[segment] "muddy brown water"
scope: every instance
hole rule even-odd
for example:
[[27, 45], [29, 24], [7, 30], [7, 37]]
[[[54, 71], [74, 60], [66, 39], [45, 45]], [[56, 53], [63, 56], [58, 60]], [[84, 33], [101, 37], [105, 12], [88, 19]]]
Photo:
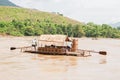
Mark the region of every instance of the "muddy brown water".
[[106, 50], [108, 55], [106, 56], [100, 55], [96, 53], [92, 53], [92, 56], [88, 57], [84, 57], [66, 56], [59, 56], [47, 55], [33, 54], [20, 52], [20, 50], [15, 50], [11, 51], [10, 48], [10, 47], [14, 47], [27, 46], [31, 45], [31, 40], [34, 38], [30, 37], [0, 37], [0, 80], [119, 80], [120, 78], [120, 40], [116, 39], [102, 39], [94, 40], [86, 38], [83, 38], [79, 39], [79, 48], [82, 49], [87, 49], [99, 51], [102, 50]]

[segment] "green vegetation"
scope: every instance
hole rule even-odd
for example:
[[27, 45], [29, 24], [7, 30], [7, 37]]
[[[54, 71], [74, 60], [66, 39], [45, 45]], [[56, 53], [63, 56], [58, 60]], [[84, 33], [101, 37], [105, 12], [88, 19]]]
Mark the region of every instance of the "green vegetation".
[[84, 24], [79, 22], [63, 16], [63, 13], [62, 15], [51, 13], [44, 12], [35, 10], [23, 9], [24, 8], [7, 7], [0, 7], [0, 34], [4, 34], [16, 36], [38, 36], [42, 34], [64, 34], [73, 37], [84, 37], [82, 36], [91, 37], [97, 37], [114, 38], [120, 38], [120, 28], [113, 28], [110, 26], [106, 24], [99, 25], [89, 22], [91, 23]]

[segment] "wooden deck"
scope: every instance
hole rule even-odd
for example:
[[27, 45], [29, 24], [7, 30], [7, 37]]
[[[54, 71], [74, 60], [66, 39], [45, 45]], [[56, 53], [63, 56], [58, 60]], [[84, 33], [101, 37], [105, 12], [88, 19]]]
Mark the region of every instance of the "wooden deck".
[[40, 54], [49, 55], [61, 55], [72, 56], [85, 57], [92, 56], [89, 54], [77, 52], [67, 52], [63, 54], [59, 54], [55, 53], [57, 54], [53, 53], [55, 54], [51, 53], [40, 52], [38, 51], [27, 50], [23, 52], [32, 53]]

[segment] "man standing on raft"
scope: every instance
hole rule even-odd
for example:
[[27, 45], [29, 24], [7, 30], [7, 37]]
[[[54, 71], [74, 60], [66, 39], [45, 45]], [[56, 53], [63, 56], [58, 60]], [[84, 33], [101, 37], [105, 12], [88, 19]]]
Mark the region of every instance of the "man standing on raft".
[[35, 52], [37, 50], [36, 46], [37, 48], [37, 40], [35, 39], [33, 40], [32, 41], [32, 47], [34, 47]]

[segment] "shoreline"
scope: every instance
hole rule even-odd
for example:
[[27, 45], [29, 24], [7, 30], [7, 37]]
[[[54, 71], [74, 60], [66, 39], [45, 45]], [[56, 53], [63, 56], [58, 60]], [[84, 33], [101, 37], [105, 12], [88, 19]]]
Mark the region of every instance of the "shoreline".
[[[5, 35], [1, 35], [0, 33], [0, 38], [39, 38], [39, 36], [17, 36]], [[95, 39], [92, 38], [94, 37], [80, 37], [82, 38], [76, 37], [71, 37], [69, 38], [82, 39], [86, 39], [97, 40], [104, 39], [109, 40], [107, 39], [112, 40], [120, 40], [120, 38], [100, 38], [102, 37]]]

